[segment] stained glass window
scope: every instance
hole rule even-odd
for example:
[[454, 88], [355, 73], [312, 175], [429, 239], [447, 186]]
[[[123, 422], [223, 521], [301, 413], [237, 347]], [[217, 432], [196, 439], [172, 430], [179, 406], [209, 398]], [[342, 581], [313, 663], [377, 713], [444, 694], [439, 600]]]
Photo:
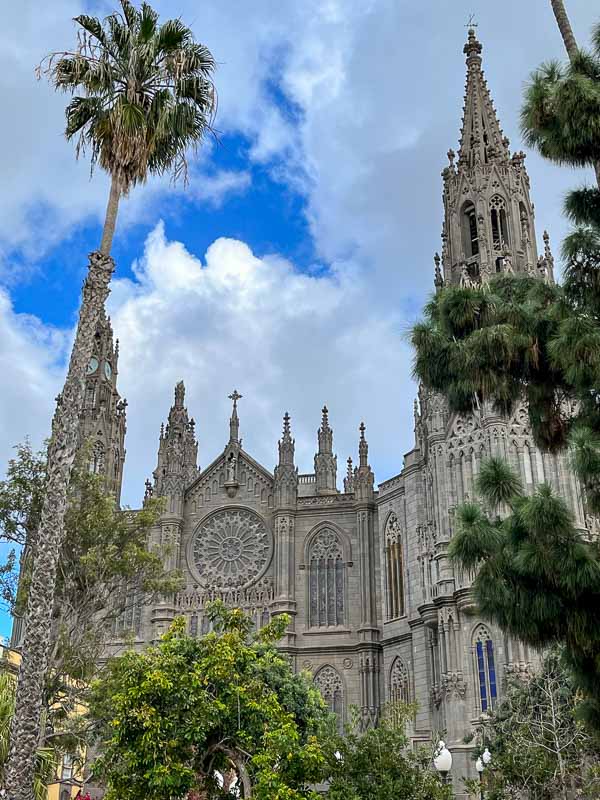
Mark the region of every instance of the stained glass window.
[[310, 550], [309, 581], [309, 592], [310, 596], [309, 609], [310, 626], [315, 627], [343, 625], [345, 620], [345, 566], [341, 543], [336, 532], [326, 528], [320, 531], [313, 541]]
[[486, 627], [481, 625], [475, 631], [473, 639], [475, 660], [475, 669], [479, 694], [479, 705], [482, 712], [487, 712], [494, 708], [498, 696], [493, 639]]

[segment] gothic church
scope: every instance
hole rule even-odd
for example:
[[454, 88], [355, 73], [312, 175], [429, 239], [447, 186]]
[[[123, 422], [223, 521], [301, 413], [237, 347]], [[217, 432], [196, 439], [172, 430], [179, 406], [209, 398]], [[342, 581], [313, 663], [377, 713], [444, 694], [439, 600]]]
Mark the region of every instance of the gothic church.
[[[146, 494], [166, 498], [166, 510], [152, 535], [154, 547], [165, 548], [167, 565], [181, 569], [187, 584], [182, 591], [151, 606], [133, 601], [114, 633], [116, 644], [132, 631], [140, 648], [160, 637], [177, 615], [185, 615], [192, 636], [209, 630], [204, 606], [215, 597], [246, 610], [260, 628], [273, 614], [288, 613], [292, 620], [282, 645], [297, 670], [308, 670], [342, 725], [352, 705], [359, 708], [364, 727], [376, 724], [383, 704], [395, 698], [419, 703], [410, 732], [414, 744], [426, 742], [443, 730], [453, 756], [456, 777], [471, 774], [470, 748], [462, 739], [501, 698], [505, 676], [514, 671], [526, 673], [536, 661], [535, 653], [473, 614], [469, 576], [456, 570], [447, 557], [455, 506], [473, 495], [473, 483], [483, 457], [499, 454], [513, 464], [530, 492], [538, 483], [547, 481], [566, 499], [581, 529], [589, 528], [579, 489], [563, 457], [539, 452], [531, 439], [525, 407], [508, 420], [484, 409], [478, 418], [450, 415], [443, 399], [421, 388], [415, 406], [415, 440], [398, 474], [377, 484], [369, 464], [367, 435], [363, 424], [358, 432], [358, 466], [349, 461], [341, 490], [328, 410], [323, 408], [312, 473], [300, 473], [296, 464], [291, 419], [285, 414], [275, 470], [260, 465], [241, 446], [237, 391], [233, 392], [229, 436], [222, 451], [207, 467], [198, 468], [194, 420], [188, 416], [183, 383], [178, 383], [166, 425], [161, 428], [154, 479], [146, 483]], [[503, 134], [482, 71], [481, 45], [472, 29], [465, 47], [467, 75], [463, 125], [458, 155], [450, 150], [443, 174], [444, 219], [441, 256], [435, 256], [435, 287], [447, 284], [476, 285], [498, 272], [528, 273], [553, 281], [553, 259], [545, 233], [543, 254], [538, 256], [529, 181], [523, 152], [512, 153]], [[106, 475], [111, 489], [119, 496], [123, 470], [126, 405], [117, 392], [118, 347], [113, 344], [110, 322], [106, 319], [98, 329], [96, 351], [89, 365], [81, 434], [93, 438], [93, 469]]]

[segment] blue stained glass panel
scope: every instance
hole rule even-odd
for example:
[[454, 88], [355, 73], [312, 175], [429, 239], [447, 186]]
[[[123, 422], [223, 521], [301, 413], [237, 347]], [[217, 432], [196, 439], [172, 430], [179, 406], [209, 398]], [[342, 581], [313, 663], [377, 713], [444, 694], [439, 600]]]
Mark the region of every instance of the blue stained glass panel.
[[478, 669], [480, 693], [482, 711], [487, 711], [488, 706], [485, 663], [483, 649], [483, 645], [481, 642], [477, 642], [476, 649], [477, 647], [477, 655]]
[[489, 675], [490, 691], [491, 699], [494, 700], [497, 698], [497, 693], [495, 669], [495, 665], [493, 647], [493, 642], [490, 640], [486, 640], [486, 646]]

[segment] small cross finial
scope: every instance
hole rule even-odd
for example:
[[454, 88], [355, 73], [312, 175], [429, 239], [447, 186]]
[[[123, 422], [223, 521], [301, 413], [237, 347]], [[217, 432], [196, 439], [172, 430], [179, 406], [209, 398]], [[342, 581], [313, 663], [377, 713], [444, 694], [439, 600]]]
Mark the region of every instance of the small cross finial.
[[237, 401], [243, 397], [244, 396], [239, 393], [238, 393], [237, 389], [234, 389], [233, 393], [227, 397], [233, 401], [234, 409], [237, 407]]
[[475, 29], [478, 27], [478, 23], [476, 21], [476, 16], [473, 12], [469, 17], [468, 21], [465, 27], [469, 29]]

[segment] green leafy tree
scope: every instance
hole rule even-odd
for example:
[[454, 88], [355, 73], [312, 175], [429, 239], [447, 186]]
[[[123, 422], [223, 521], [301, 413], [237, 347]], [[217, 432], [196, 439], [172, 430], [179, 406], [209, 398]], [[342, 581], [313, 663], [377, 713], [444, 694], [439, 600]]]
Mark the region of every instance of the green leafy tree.
[[[161, 501], [149, 500], [141, 511], [118, 510], [112, 496], [106, 493], [101, 476], [91, 474], [85, 467], [87, 453], [84, 448], [73, 473], [65, 522], [65, 538], [61, 549], [51, 627], [50, 668], [47, 673], [43, 694], [44, 717], [39, 738], [43, 743], [75, 753], [85, 748], [88, 732], [77, 709], [86, 703], [87, 686], [96, 673], [98, 663], [112, 629], [121, 619], [133, 596], [141, 603], [149, 603], [158, 594], [173, 591], [181, 584], [178, 573], [165, 573], [160, 556], [148, 550], [148, 536], [161, 511]], [[18, 592], [14, 593], [17, 565], [15, 553], [9, 554], [6, 564], [0, 570], [4, 596], [11, 604], [17, 616], [23, 613], [31, 589], [30, 574], [36, 547], [36, 524], [45, 490], [46, 476], [46, 453], [35, 453], [27, 442], [17, 448], [17, 456], [10, 462], [6, 479], [0, 483], [0, 539], [23, 548]]]
[[8, 794], [11, 800], [30, 800], [44, 683], [49, 657], [51, 623], [58, 562], [64, 537], [68, 485], [77, 446], [79, 415], [83, 403], [85, 371], [92, 349], [96, 327], [109, 290], [114, 264], [110, 254], [120, 198], [152, 174], [172, 173], [176, 177], [184, 172], [187, 148], [197, 146], [210, 129], [215, 107], [215, 95], [212, 79], [215, 63], [207, 47], [195, 42], [191, 30], [178, 18], [159, 25], [157, 13], [146, 2], [138, 9], [128, 0], [120, 0], [121, 11], [108, 16], [104, 21], [88, 15], [77, 16], [78, 43], [74, 51], [54, 53], [40, 66], [56, 89], [73, 94], [66, 110], [66, 138], [77, 140], [77, 154], [89, 150], [92, 161], [111, 175], [111, 187], [100, 249], [90, 254], [88, 275], [84, 284], [81, 307], [65, 384], [54, 415], [48, 453], [47, 477], [32, 565], [26, 631], [11, 739], [12, 746], [7, 773]]
[[335, 736], [331, 748], [329, 789], [326, 796], [329, 800], [427, 800], [449, 800], [453, 796], [451, 787], [441, 783], [439, 777], [432, 768], [432, 751], [424, 748], [417, 755], [408, 750], [409, 742], [405, 732], [405, 727], [414, 715], [414, 707], [398, 704], [383, 718], [379, 727], [361, 733], [356, 724], [342, 736]]
[[552, 800], [559, 797], [563, 800], [577, 796], [591, 799], [600, 797], [600, 784], [596, 767], [600, 760], [600, 752], [598, 746], [577, 718], [578, 697], [569, 673], [562, 664], [560, 654], [555, 650], [545, 657], [541, 670], [528, 681], [515, 678], [510, 679], [503, 698], [486, 728], [486, 740], [493, 754], [491, 764], [484, 772], [484, 790], [489, 800], [501, 800], [518, 797], [528, 800]]
[[595, 731], [600, 734], [600, 626], [597, 609], [600, 602], [600, 550], [598, 542], [586, 542], [574, 525], [572, 515], [561, 498], [555, 496], [547, 484], [540, 485], [532, 495], [524, 494], [519, 477], [501, 459], [491, 459], [482, 464], [476, 487], [482, 503], [465, 503], [456, 510], [456, 530], [449, 549], [450, 556], [465, 569], [475, 572], [472, 590], [480, 613], [497, 624], [505, 631], [539, 650], [558, 644], [563, 648], [565, 662], [571, 671], [574, 688], [584, 696], [579, 709]]
[[308, 786], [322, 779], [327, 758], [320, 738], [330, 717], [319, 694], [305, 674], [295, 675], [286, 659], [275, 647], [290, 620], [283, 614], [255, 634], [251, 634], [252, 621], [239, 609], [229, 610], [221, 603], [215, 603], [211, 610], [214, 631], [200, 638], [187, 637], [183, 619], [177, 620], [158, 645], [140, 653], [130, 651], [110, 661], [102, 678], [95, 684], [91, 709], [93, 717], [102, 724], [101, 753], [93, 772], [107, 786], [107, 800], [175, 800], [189, 796], [213, 800], [227, 796], [215, 776], [235, 774], [242, 797], [258, 800], [295, 800], [318, 797]]

